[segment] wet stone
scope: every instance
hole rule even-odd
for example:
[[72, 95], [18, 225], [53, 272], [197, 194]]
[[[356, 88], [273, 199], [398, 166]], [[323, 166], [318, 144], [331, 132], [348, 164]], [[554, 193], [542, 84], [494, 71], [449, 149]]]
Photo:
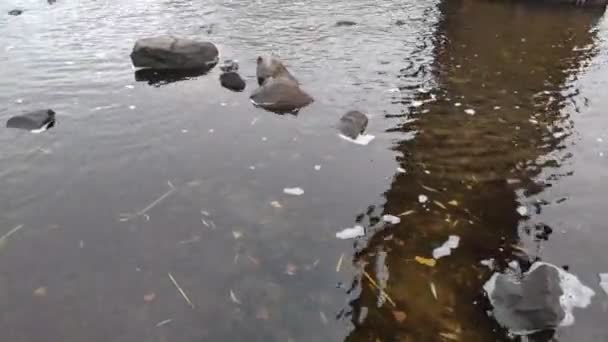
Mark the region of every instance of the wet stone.
[[15, 9], [10, 11], [9, 10], [8, 14], [14, 16], [18, 16], [22, 14], [23, 12], [23, 10], [19, 9]]
[[358, 111], [348, 111], [345, 115], [341, 117], [338, 124], [338, 128], [341, 134], [350, 138], [353, 139], [357, 138], [358, 135], [364, 132], [367, 127], [368, 123], [368, 119], [366, 115]]
[[264, 84], [253, 92], [250, 98], [254, 105], [276, 113], [294, 113], [301, 108], [306, 106], [314, 101], [312, 97], [302, 90], [300, 88], [297, 83], [287, 78], [269, 78]]
[[7, 128], [14, 128], [28, 130], [32, 131], [35, 130], [39, 130], [45, 128], [49, 128], [53, 126], [55, 122], [55, 111], [48, 109], [44, 110], [39, 110], [11, 117], [7, 122], [6, 125]]
[[217, 47], [213, 44], [209, 42], [202, 42], [189, 39], [179, 38], [168, 36], [159, 36], [157, 37], [145, 38], [137, 40], [131, 54], [132, 63], [136, 67], [158, 69], [198, 69], [207, 70], [212, 68], [217, 62], [219, 53]]
[[223, 87], [235, 91], [240, 92], [244, 90], [246, 86], [245, 82], [238, 73], [234, 72], [227, 72], [220, 75], [220, 82]]
[[337, 21], [335, 25], [337, 27], [348, 27], [357, 25], [357, 23], [353, 21], [349, 20], [339, 20], [341, 21]]

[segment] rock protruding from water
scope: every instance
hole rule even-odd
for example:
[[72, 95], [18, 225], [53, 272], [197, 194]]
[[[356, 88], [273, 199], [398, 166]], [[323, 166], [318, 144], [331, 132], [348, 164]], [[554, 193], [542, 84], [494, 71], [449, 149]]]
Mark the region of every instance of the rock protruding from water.
[[277, 58], [270, 56], [259, 56], [257, 59], [256, 73], [259, 85], [263, 85], [265, 81], [269, 78], [283, 78], [291, 80], [297, 84], [299, 83], [296, 78], [292, 75], [281, 61]]
[[23, 12], [23, 10], [19, 9], [14, 9], [10, 11], [9, 10], [8, 14], [14, 16], [18, 16], [22, 14]]
[[347, 26], [345, 27], [353, 26], [357, 25], [357, 23], [353, 21], [349, 20], [341, 20], [336, 22], [335, 26], [340, 27], [342, 27]]
[[55, 111], [48, 109], [44, 110], [39, 110], [11, 117], [7, 122], [6, 125], [7, 128], [14, 128], [27, 130], [32, 131], [44, 130], [53, 126], [55, 122]]
[[286, 113], [296, 113], [299, 109], [308, 105], [314, 101], [312, 97], [301, 89], [298, 81], [287, 69], [281, 61], [273, 57], [258, 57], [256, 74], [260, 87], [255, 90], [250, 97], [251, 101], [257, 106], [273, 112], [281, 114]]
[[512, 333], [518, 335], [526, 335], [550, 329], [554, 329], [561, 325], [570, 325], [574, 322], [573, 307], [585, 307], [589, 305], [594, 292], [589, 288], [585, 286], [573, 275], [553, 265], [547, 263], [537, 262], [532, 266], [528, 272], [521, 275], [512, 272], [507, 274], [495, 273], [483, 287], [486, 292], [493, 307], [493, 312], [495, 319]]
[[297, 83], [290, 79], [286, 78], [270, 78], [265, 81], [263, 85], [255, 90], [250, 97], [251, 101], [257, 106], [273, 112], [281, 114], [286, 113], [296, 113], [299, 109], [308, 105], [313, 102], [313, 98], [301, 89]]
[[240, 92], [244, 90], [246, 86], [245, 82], [237, 72], [231, 72], [225, 72], [220, 75], [220, 82], [223, 87], [235, 91]]
[[350, 111], [343, 115], [340, 119], [338, 125], [338, 129], [342, 135], [352, 139], [356, 139], [359, 135], [363, 133], [367, 127], [368, 123], [368, 117], [364, 114], [358, 111]]
[[139, 68], [162, 69], [171, 69], [208, 70], [217, 64], [219, 52], [216, 46], [209, 42], [203, 42], [170, 36], [161, 36], [149, 38], [140, 39], [136, 42], [131, 55], [131, 59], [134, 66]]

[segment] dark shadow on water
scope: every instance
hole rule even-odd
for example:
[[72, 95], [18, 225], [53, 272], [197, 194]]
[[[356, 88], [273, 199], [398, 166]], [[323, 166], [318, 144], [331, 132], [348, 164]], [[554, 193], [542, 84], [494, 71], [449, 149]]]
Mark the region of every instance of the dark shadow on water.
[[[428, 73], [431, 92], [418, 94], [418, 100], [432, 100], [419, 107], [410, 106], [410, 100], [396, 100], [410, 107], [410, 121], [390, 130], [417, 133], [414, 139], [397, 142], [393, 148], [399, 153], [398, 162], [407, 173], [397, 173], [390, 188], [384, 195], [386, 202], [382, 212], [375, 210], [356, 217], [372, 232], [357, 250], [354, 262], [380, 283], [385, 278], [385, 291], [395, 304], [394, 308], [388, 300], [378, 308], [379, 292], [362, 276], [355, 281], [361, 282], [360, 293], [351, 303], [351, 321], [355, 327], [345, 341], [503, 341], [512, 339], [485, 311], [489, 308], [481, 288], [492, 272], [480, 262], [493, 258], [499, 268], [518, 258], [535, 258], [534, 252], [522, 250], [520, 243], [520, 227], [530, 216], [540, 212], [546, 203], [525, 204], [529, 212], [522, 217], [517, 211], [521, 197], [540, 193], [563, 175], [540, 179], [541, 171], [550, 172], [565, 160], [563, 140], [574, 129], [568, 115], [577, 108], [575, 95], [579, 92], [570, 83], [596, 52], [593, 28], [603, 13], [596, 11], [543, 7], [497, 2], [471, 1], [444, 1], [439, 4], [441, 18], [435, 33], [433, 48], [434, 61], [432, 66], [408, 64], [401, 75], [403, 81]], [[431, 267], [417, 261], [417, 257], [432, 258], [432, 250], [447, 241], [449, 235], [458, 235], [461, 240], [458, 248]], [[544, 224], [529, 229], [541, 242], [551, 237], [551, 228]], [[383, 214], [402, 215], [400, 224], [389, 226], [376, 224]], [[534, 341], [552, 341], [553, 331], [536, 335]], [[376, 271], [388, 268], [388, 278]], [[429, 198], [421, 204], [419, 194]]]
[[181, 81], [192, 79], [205, 75], [212, 70], [215, 64], [206, 69], [178, 70], [146, 69], [139, 69], [134, 73], [134, 77], [137, 82], [146, 82], [152, 86], [158, 87]]

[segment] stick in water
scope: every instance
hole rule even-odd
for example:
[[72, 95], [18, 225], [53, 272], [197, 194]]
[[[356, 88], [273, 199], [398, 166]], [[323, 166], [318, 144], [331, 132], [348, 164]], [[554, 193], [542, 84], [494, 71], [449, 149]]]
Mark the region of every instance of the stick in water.
[[134, 218], [138, 217], [143, 216], [145, 217], [147, 221], [149, 221], [149, 217], [147, 214], [147, 212], [157, 205], [166, 198], [172, 194], [175, 190], [175, 188], [173, 184], [169, 181], [168, 184], [170, 188], [168, 191], [155, 200], [143, 209], [139, 211], [134, 214], [130, 214], [124, 215], [124, 217], [120, 220], [123, 221], [127, 221]]
[[170, 279], [174, 285], [178, 290], [187, 303], [193, 308], [195, 307], [194, 305], [184, 291], [179, 285], [170, 272], [168, 275]]
[[10, 237], [12, 235], [18, 231], [23, 228], [23, 226], [25, 225], [21, 224], [12, 229], [1, 237], [0, 236], [0, 241], [4, 241]]

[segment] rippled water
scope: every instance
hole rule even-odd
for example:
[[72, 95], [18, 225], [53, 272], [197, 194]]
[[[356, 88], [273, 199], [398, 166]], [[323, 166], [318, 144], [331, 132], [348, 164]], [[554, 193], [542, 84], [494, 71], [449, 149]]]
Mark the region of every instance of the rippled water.
[[[56, 4], [32, 0], [0, 4], [2, 14], [18, 5], [26, 10], [20, 17], [0, 15], [0, 35], [4, 37], [0, 59], [0, 120], [27, 110], [49, 107], [57, 112], [57, 126], [41, 135], [3, 128], [0, 139], [0, 233], [24, 225], [4, 242], [0, 254], [0, 326], [6, 341], [451, 341], [488, 341], [508, 338], [487, 314], [481, 286], [491, 274], [479, 261], [490, 258], [506, 263], [519, 251], [569, 269], [597, 292], [591, 307], [575, 312], [576, 324], [556, 331], [559, 341], [600, 341], [608, 338], [604, 322], [608, 300], [598, 285], [597, 273], [608, 272], [604, 220], [608, 151], [607, 123], [601, 112], [608, 102], [602, 94], [608, 82], [607, 26], [600, 12], [475, 1], [343, 2], [215, 1], [141, 0], [126, 1], [60, 0]], [[249, 87], [243, 95], [220, 88], [217, 69], [203, 76], [162, 84], [137, 81], [128, 56], [136, 38], [168, 33], [212, 41], [220, 47], [222, 58], [238, 59]], [[296, 115], [280, 116], [251, 107], [247, 94], [255, 88], [255, 56], [271, 52], [280, 55], [316, 102]], [[354, 108], [370, 114], [368, 132], [377, 138], [366, 147], [339, 139], [334, 127], [341, 114]], [[416, 257], [428, 257], [451, 235], [461, 236], [460, 246], [432, 268], [416, 262]], [[359, 222], [366, 227], [367, 235], [358, 241], [335, 239], [336, 232]], [[398, 225], [376, 224], [382, 214], [405, 214]], [[170, 273], [194, 305], [187, 304], [170, 279]], [[288, 196], [283, 188], [302, 187], [302, 196]], [[390, 300], [381, 296], [366, 276], [384, 288]], [[356, 20], [353, 27], [335, 27], [337, 20]], [[530, 217], [519, 217], [517, 207], [526, 205]], [[421, 193], [430, 199], [419, 204]]]

